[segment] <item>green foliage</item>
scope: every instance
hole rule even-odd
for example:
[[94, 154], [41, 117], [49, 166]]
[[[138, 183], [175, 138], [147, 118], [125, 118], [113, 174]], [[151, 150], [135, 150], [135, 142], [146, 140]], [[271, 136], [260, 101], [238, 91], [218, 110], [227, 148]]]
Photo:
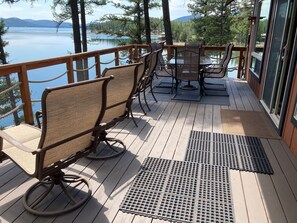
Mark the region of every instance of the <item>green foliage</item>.
[[242, 0], [240, 5], [239, 5], [235, 8], [232, 9], [237, 12], [233, 17], [232, 20], [232, 24], [231, 28], [233, 33], [234, 33], [234, 42], [235, 42], [239, 45], [246, 45], [248, 40], [248, 35], [249, 33], [250, 21], [247, 19], [252, 15], [253, 7], [252, 1], [246, 0]]
[[193, 26], [197, 34], [197, 39], [203, 41], [208, 45], [223, 45], [227, 43], [232, 41], [233, 37], [233, 34], [231, 30], [232, 21], [232, 17], [230, 8], [225, 6], [225, 0], [210, 0], [206, 1], [202, 0], [191, 0], [191, 4], [188, 4], [189, 10], [193, 15], [199, 15], [202, 17], [193, 19]]
[[[0, 94], [0, 114], [3, 115], [15, 108], [17, 103], [20, 101], [20, 93], [19, 89]], [[4, 23], [3, 19], [1, 19], [0, 22], [0, 65], [3, 64], [7, 64], [6, 58], [7, 54], [5, 53], [4, 48], [8, 43], [8, 42], [3, 40], [3, 36], [6, 34], [7, 30]], [[0, 79], [0, 92], [4, 91], [15, 84], [16, 80], [15, 79], [11, 79], [9, 75], [7, 76], [1, 76]], [[19, 124], [22, 119], [19, 116], [18, 112], [14, 112], [13, 115], [15, 124]]]
[[[101, 18], [99, 23], [95, 23], [89, 26], [93, 32], [108, 34], [113, 35], [119, 37], [129, 37], [131, 43], [143, 43], [142, 37], [145, 33], [144, 20], [144, 15], [143, 0], [127, 0], [127, 1], [119, 3], [110, 2], [114, 7], [119, 8], [123, 10], [123, 15], [108, 14]], [[155, 1], [151, 0], [149, 4], [149, 8], [159, 7], [159, 4]], [[151, 26], [153, 31], [156, 26], [153, 21]]]

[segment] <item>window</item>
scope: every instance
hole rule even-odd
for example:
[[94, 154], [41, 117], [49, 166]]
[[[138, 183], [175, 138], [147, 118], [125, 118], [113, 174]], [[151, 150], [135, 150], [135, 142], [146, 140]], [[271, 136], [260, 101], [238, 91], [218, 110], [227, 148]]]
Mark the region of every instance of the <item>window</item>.
[[268, 30], [269, 16], [270, 6], [271, 0], [256, 0], [255, 4], [254, 17], [255, 18], [254, 23], [254, 33], [255, 35], [253, 41], [252, 63], [250, 69], [251, 72], [258, 78], [260, 78], [260, 74], [261, 70], [263, 53], [266, 39], [266, 34]]

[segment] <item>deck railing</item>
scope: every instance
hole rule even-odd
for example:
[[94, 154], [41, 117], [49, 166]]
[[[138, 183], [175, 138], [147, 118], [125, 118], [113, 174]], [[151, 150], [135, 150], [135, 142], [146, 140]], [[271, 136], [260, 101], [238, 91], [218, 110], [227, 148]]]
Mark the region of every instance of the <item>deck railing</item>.
[[[28, 77], [28, 71], [43, 68], [51, 67], [57, 65], [65, 65], [66, 72], [56, 77], [51, 77], [51, 79], [56, 79], [63, 75], [67, 75], [67, 82], [72, 84], [75, 80], [74, 72], [79, 70], [75, 69], [76, 62], [93, 58], [95, 62], [91, 67], [94, 67], [96, 76], [101, 76], [102, 68], [107, 63], [101, 60], [102, 56], [109, 54], [114, 54], [114, 60], [107, 62], [111, 65], [119, 65], [123, 60], [127, 61], [138, 57], [140, 53], [148, 47], [147, 45], [135, 44], [132, 45], [120, 46], [102, 50], [74, 54], [66, 56], [34, 61], [12, 64], [0, 65], [0, 77], [7, 75], [17, 74], [17, 81], [19, 85], [21, 100], [21, 104], [23, 109], [24, 121], [29, 124], [34, 124], [34, 119], [30, 89]], [[238, 77], [240, 77], [243, 66], [245, 47], [234, 47], [233, 51], [239, 51], [238, 73]], [[174, 45], [165, 45], [165, 48], [167, 59], [170, 59], [174, 53], [176, 46]], [[205, 46], [205, 51], [224, 51], [225, 47], [217, 47]], [[11, 113], [13, 113], [16, 108], [14, 108]], [[126, 55], [121, 57], [120, 55]], [[39, 82], [45, 82], [44, 80]], [[16, 88], [11, 88], [12, 90]]]

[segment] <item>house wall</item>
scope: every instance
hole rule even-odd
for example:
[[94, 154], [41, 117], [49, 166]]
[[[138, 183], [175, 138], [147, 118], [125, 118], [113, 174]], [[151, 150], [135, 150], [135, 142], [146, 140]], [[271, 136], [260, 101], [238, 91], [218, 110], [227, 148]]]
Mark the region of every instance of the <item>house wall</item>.
[[[292, 124], [291, 119], [293, 114], [297, 92], [297, 62], [295, 65], [295, 70], [292, 85], [291, 91], [289, 96], [289, 100], [283, 128], [281, 134], [284, 141], [289, 147], [297, 157], [297, 128]], [[251, 62], [252, 43], [253, 38], [250, 38], [250, 42], [248, 52], [247, 66], [245, 72], [247, 74], [246, 78], [249, 85], [256, 95], [259, 100], [261, 99], [265, 77], [266, 75], [267, 57], [269, 49], [269, 47], [266, 47], [264, 54], [263, 61], [262, 73], [260, 79], [259, 79], [250, 73], [249, 69]], [[271, 36], [269, 31], [268, 33], [266, 45], [269, 46], [271, 41]], [[255, 35], [253, 26], [250, 33], [251, 37]], [[272, 2], [273, 11], [276, 4], [276, 2]], [[273, 29], [271, 22], [269, 30]]]
[[283, 136], [282, 136], [287, 145], [289, 146], [293, 153], [297, 156], [297, 129], [293, 124], [291, 121], [295, 105], [295, 102], [297, 94], [297, 62], [295, 65], [295, 70], [293, 82], [289, 100], [288, 108], [286, 117], [283, 130]]

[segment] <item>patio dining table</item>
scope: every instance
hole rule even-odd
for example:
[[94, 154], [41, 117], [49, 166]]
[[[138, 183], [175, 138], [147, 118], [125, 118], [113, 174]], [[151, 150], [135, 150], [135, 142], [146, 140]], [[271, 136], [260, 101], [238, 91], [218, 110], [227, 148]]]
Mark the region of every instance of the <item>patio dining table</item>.
[[[187, 60], [185, 60], [181, 58], [173, 58], [168, 61], [168, 65], [171, 65], [175, 67], [175, 74], [177, 71], [178, 66], [182, 66], [185, 65]], [[200, 63], [199, 65], [203, 68], [212, 64], [212, 61], [210, 57], [208, 56], [200, 56]], [[199, 72], [198, 74], [197, 72], [197, 79], [199, 83], [200, 87], [200, 93], [202, 96], [203, 91], [201, 83], [203, 72]], [[176, 83], [178, 83], [177, 81], [176, 79]], [[177, 89], [177, 86], [176, 87]]]

